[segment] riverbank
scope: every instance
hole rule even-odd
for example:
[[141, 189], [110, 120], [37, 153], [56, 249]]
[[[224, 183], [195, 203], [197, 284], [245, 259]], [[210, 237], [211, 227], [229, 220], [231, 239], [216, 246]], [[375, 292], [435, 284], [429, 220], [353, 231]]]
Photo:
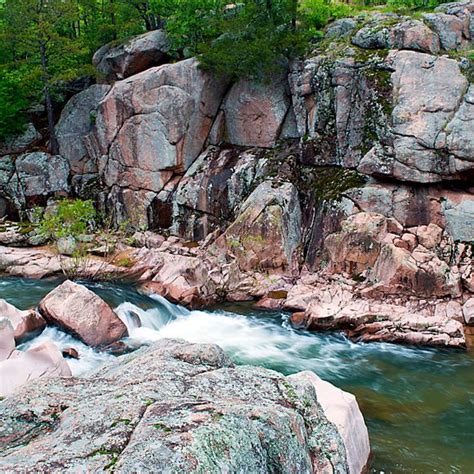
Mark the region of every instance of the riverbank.
[[[290, 314], [279, 311], [259, 311], [245, 303], [229, 304], [211, 311], [185, 311], [161, 299], [157, 299], [138, 293], [135, 286], [96, 282], [87, 285], [113, 307], [119, 315], [137, 313], [145, 324], [137, 330], [135, 341], [143, 344], [167, 337], [180, 338], [196, 343], [219, 344], [236, 364], [258, 365], [287, 374], [309, 369], [335, 385], [356, 395], [368, 427], [374, 456], [371, 468], [373, 472], [432, 472], [469, 471], [473, 461], [467, 434], [473, 422], [472, 416], [473, 354], [455, 350], [403, 347], [387, 343], [365, 344], [351, 342], [339, 333], [313, 333], [292, 329], [288, 322]], [[2, 296], [22, 309], [34, 306], [59, 283], [51, 279], [29, 280], [3, 277], [0, 281]], [[50, 338], [61, 348], [75, 346], [81, 358], [77, 361], [68, 359], [74, 373], [82, 361], [83, 366], [78, 373], [85, 375], [113, 356], [94, 351], [56, 329], [48, 328], [44, 335], [31, 342], [28, 347]]]
[[413, 294], [387, 294], [382, 284], [369, 281], [358, 281], [345, 272], [339, 274], [326, 270], [291, 275], [284, 272], [245, 271], [240, 267], [238, 258], [215, 245], [190, 246], [188, 242], [175, 237], [167, 239], [147, 231], [136, 239], [142, 241], [145, 235], [153, 245], [136, 248], [119, 242], [117, 250], [106, 259], [96, 256], [77, 261], [70, 257], [58, 254], [53, 248], [26, 248], [0, 247], [0, 267], [7, 275], [35, 278], [56, 277], [73, 268], [75, 277], [87, 279], [136, 281], [143, 293], [162, 295], [172, 302], [191, 308], [205, 308], [223, 302], [252, 302], [259, 309], [287, 311], [293, 313], [289, 321], [294, 327], [317, 331], [342, 330], [355, 341], [370, 342], [382, 341], [413, 345], [466, 348], [470, 344], [471, 336], [469, 324], [473, 322], [474, 300], [467, 295], [438, 297]]

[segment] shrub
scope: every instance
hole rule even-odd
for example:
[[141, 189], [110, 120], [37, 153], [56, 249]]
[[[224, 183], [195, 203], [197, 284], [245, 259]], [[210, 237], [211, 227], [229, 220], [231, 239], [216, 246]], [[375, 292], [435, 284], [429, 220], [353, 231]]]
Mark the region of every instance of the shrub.
[[37, 231], [43, 236], [50, 239], [56, 240], [63, 237], [72, 237], [76, 240], [93, 229], [96, 213], [92, 201], [76, 199], [77, 200], [63, 200], [58, 202], [56, 207], [45, 212], [39, 220]]
[[335, 2], [323, 0], [302, 0], [299, 5], [299, 12], [302, 19], [307, 26], [316, 28], [317, 29], [323, 28], [329, 21], [347, 17], [353, 15], [355, 11], [355, 6], [336, 1]]

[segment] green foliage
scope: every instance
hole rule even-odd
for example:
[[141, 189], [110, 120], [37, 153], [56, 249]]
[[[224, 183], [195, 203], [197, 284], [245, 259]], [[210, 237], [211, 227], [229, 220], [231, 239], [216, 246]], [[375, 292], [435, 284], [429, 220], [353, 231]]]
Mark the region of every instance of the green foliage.
[[330, 21], [350, 16], [354, 14], [356, 10], [354, 5], [337, 1], [317, 0], [301, 0], [299, 3], [299, 13], [303, 21], [307, 27], [319, 29], [324, 27]]
[[37, 82], [32, 77], [29, 81], [26, 79], [28, 76], [27, 71], [19, 70], [9, 70], [6, 68], [0, 68], [0, 140], [4, 140], [10, 136], [23, 132], [28, 119], [26, 111], [30, 106], [32, 101], [37, 96], [39, 87]]
[[224, 7], [226, 2], [222, 0], [155, 0], [152, 7], [152, 11], [158, 16], [164, 19], [165, 26], [171, 46], [171, 51], [176, 57], [181, 55], [188, 57], [193, 55], [199, 52], [199, 47], [203, 42], [207, 42], [215, 38], [219, 32], [219, 26], [218, 19], [222, 17]]
[[47, 238], [58, 239], [64, 237], [72, 237], [77, 240], [82, 236], [92, 231], [96, 217], [96, 213], [92, 201], [76, 199], [77, 200], [65, 200], [59, 201], [56, 207], [46, 212], [38, 218], [39, 222], [37, 232], [41, 235]]
[[432, 0], [387, 0], [386, 4], [389, 9], [393, 10], [427, 9], [432, 9], [438, 6], [443, 3], [446, 3], [446, 1]]
[[217, 25], [215, 29], [221, 33], [217, 38], [210, 42], [200, 45], [200, 58], [202, 67], [212, 70], [221, 75], [225, 75], [236, 79], [243, 78], [248, 78], [265, 81], [273, 74], [280, 72], [286, 65], [288, 60], [303, 53], [307, 43], [307, 36], [304, 31], [296, 27], [296, 0], [284, 0], [269, 2], [265, 2], [257, 0], [249, 0], [240, 6], [236, 6], [225, 14], [215, 19]]

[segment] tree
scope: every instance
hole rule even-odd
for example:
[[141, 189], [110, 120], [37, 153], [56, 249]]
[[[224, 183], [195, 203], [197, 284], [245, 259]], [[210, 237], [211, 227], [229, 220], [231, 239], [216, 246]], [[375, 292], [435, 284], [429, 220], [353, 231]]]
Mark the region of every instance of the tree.
[[15, 53], [12, 59], [15, 67], [21, 67], [24, 63], [28, 66], [31, 78], [38, 78], [42, 85], [42, 95], [47, 117], [50, 153], [58, 154], [58, 144], [55, 132], [55, 123], [53, 105], [54, 86], [61, 80], [66, 80], [76, 76], [81, 64], [84, 64], [84, 52], [71, 26], [77, 22], [79, 12], [76, 2], [59, 0], [6, 0], [4, 6], [4, 38], [6, 42]]
[[236, 78], [248, 78], [265, 81], [286, 67], [288, 60], [303, 53], [306, 47], [306, 36], [303, 30], [297, 29], [297, 0], [247, 0], [241, 6], [237, 5], [230, 9], [221, 17], [215, 17], [218, 24], [217, 28], [221, 34], [199, 47], [201, 66], [221, 74]]

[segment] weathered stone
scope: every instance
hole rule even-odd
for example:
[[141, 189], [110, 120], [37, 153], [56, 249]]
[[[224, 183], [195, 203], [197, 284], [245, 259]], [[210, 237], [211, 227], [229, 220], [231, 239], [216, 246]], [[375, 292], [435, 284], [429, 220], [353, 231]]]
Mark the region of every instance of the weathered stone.
[[301, 241], [301, 212], [299, 200], [296, 188], [290, 183], [275, 185], [268, 181], [263, 181], [240, 207], [238, 217], [217, 241], [219, 247], [226, 248], [236, 256], [241, 268], [247, 270], [259, 268], [270, 270], [283, 269], [291, 272], [297, 270], [299, 257], [298, 252]]
[[439, 36], [431, 30], [420, 20], [409, 20], [402, 23], [395, 25], [391, 32], [391, 36], [390, 47], [394, 49], [406, 49], [419, 51], [432, 54], [437, 54], [440, 50], [440, 43]]
[[4, 155], [12, 153], [21, 153], [27, 151], [29, 147], [33, 145], [37, 141], [41, 138], [41, 135], [36, 129], [32, 123], [28, 123], [23, 133], [9, 138], [2, 143], [0, 143], [0, 155]]
[[432, 253], [424, 249], [423, 255], [416, 255], [416, 251], [420, 246], [412, 254], [408, 251], [390, 244], [385, 244], [381, 249], [380, 254], [374, 266], [374, 277], [376, 281], [383, 284], [384, 291], [394, 294], [401, 292], [410, 293], [420, 296], [444, 296], [448, 295], [456, 297], [461, 293], [460, 275], [451, 271], [449, 266]]
[[242, 152], [232, 149], [221, 150], [217, 148], [211, 147], [202, 153], [188, 170], [174, 192], [172, 200], [173, 212], [173, 225], [171, 229], [173, 233], [192, 240], [199, 241], [215, 230], [229, 223], [238, 208], [249, 195], [255, 185], [256, 180], [264, 174], [264, 160], [259, 159], [258, 153]]
[[[94, 136], [95, 144], [94, 148], [98, 160], [100, 173], [107, 186], [121, 188], [115, 195], [125, 194], [126, 189], [132, 192], [160, 192], [172, 179], [174, 173], [184, 173], [199, 155], [207, 138], [227, 85], [227, 82], [199, 69], [197, 60], [192, 59], [153, 68], [123, 81], [117, 82], [99, 106]], [[146, 216], [146, 212], [140, 211], [141, 219]], [[114, 202], [110, 208], [115, 208]]]
[[94, 293], [83, 286], [67, 280], [47, 295], [39, 304], [39, 309], [41, 313], [48, 322], [56, 324], [80, 338], [85, 343], [92, 346], [101, 346], [109, 344], [125, 336], [127, 331], [125, 325], [105, 302]]
[[432, 223], [427, 226], [419, 226], [416, 230], [416, 235], [420, 244], [421, 245], [428, 249], [433, 249], [440, 244], [442, 236], [443, 231], [440, 227]]
[[223, 105], [223, 109], [225, 117], [225, 126], [227, 141], [233, 145], [246, 146], [256, 146], [266, 148], [273, 147], [281, 132], [284, 120], [288, 112], [290, 101], [288, 95], [288, 86], [286, 78], [278, 78], [270, 84], [261, 84], [243, 79], [233, 86], [226, 98]]
[[462, 311], [464, 318], [465, 323], [469, 325], [474, 325], [474, 297], [470, 297], [464, 304], [462, 308]]
[[429, 25], [439, 36], [441, 45], [443, 49], [448, 51], [453, 50], [457, 50], [468, 44], [470, 38], [469, 25], [469, 17], [461, 18], [454, 15], [449, 15], [442, 13], [429, 13], [422, 16], [423, 18]]
[[469, 193], [455, 193], [447, 192], [442, 202], [443, 211], [446, 221], [446, 227], [448, 231], [452, 236], [455, 241], [474, 242], [474, 195]]
[[373, 267], [379, 255], [381, 247], [380, 243], [387, 233], [387, 221], [385, 217], [379, 214], [361, 212], [350, 217], [343, 222], [341, 232], [337, 233], [331, 234], [325, 239], [324, 247], [328, 254], [329, 260], [329, 264], [331, 271], [336, 272], [344, 271], [354, 276], [358, 275], [367, 269]]
[[59, 153], [68, 160], [70, 167], [72, 173], [82, 175], [86, 174], [97, 173], [98, 169], [94, 159], [92, 159], [88, 150], [89, 140], [89, 135], [92, 131], [95, 124], [99, 102], [100, 102], [111, 88], [107, 85], [93, 85], [71, 98], [62, 111], [60, 119], [56, 127], [56, 131], [59, 147]]
[[13, 207], [19, 212], [29, 207], [33, 207], [39, 204], [45, 203], [48, 197], [52, 195], [61, 196], [67, 195], [69, 188], [68, 180], [69, 176], [69, 164], [64, 158], [58, 155], [53, 156], [43, 152], [35, 152], [22, 155], [17, 158], [14, 163], [14, 172], [4, 190]]
[[344, 38], [350, 35], [354, 30], [357, 26], [357, 20], [353, 18], [342, 18], [330, 23], [326, 30], [325, 37], [329, 39], [335, 39]]
[[[116, 473], [161, 471], [190, 472], [266, 472], [270, 469], [285, 472], [348, 472], [348, 464], [344, 442], [336, 426], [328, 420], [317, 400], [319, 390], [310, 381], [301, 380], [296, 384], [276, 372], [254, 367], [233, 367], [232, 362], [217, 346], [189, 344], [183, 341], [162, 340], [155, 345], [118, 358], [87, 378], [43, 380], [24, 388], [19, 394], [3, 401], [0, 406], [3, 421], [0, 436], [3, 441], [0, 469], [4, 471], [19, 470], [71, 470], [104, 471], [112, 464]], [[14, 441], [22, 437], [21, 445]]]
[[0, 362], [0, 396], [4, 397], [12, 394], [17, 391], [20, 387], [32, 381], [40, 378], [63, 377], [70, 377], [71, 373], [70, 368], [55, 345], [51, 341], [47, 341], [39, 345], [32, 348], [25, 352], [15, 351], [11, 354], [9, 358]]
[[123, 79], [143, 71], [151, 67], [160, 65], [168, 60], [169, 43], [163, 30], [155, 30], [133, 37], [118, 45], [111, 43], [100, 48], [94, 55], [92, 60], [99, 73], [103, 75], [106, 80], [110, 82]]
[[308, 381], [313, 385], [316, 391], [318, 401], [324, 411], [326, 416], [337, 428], [344, 442], [347, 458], [349, 473], [354, 474], [359, 474], [366, 470], [370, 454], [370, 447], [368, 431], [361, 412], [354, 395], [343, 391], [318, 377], [314, 372], [305, 371], [289, 376], [288, 379], [297, 384], [301, 381]]
[[22, 311], [18, 309], [4, 300], [0, 300], [0, 318], [8, 319], [11, 324], [14, 332], [14, 337], [17, 344], [25, 341], [25, 340], [38, 334], [46, 325], [45, 321], [34, 309]]
[[[392, 76], [393, 89], [396, 101], [392, 114], [393, 149], [390, 153], [372, 150], [361, 161], [358, 169], [363, 173], [389, 177], [404, 181], [410, 181], [426, 183], [462, 178], [474, 166], [468, 152], [470, 146], [469, 133], [462, 119], [457, 117], [466, 115], [469, 102], [464, 100], [468, 86], [467, 78], [462, 74], [457, 61], [444, 57], [437, 57], [411, 51], [396, 51], [389, 54], [387, 61], [394, 69]], [[468, 149], [454, 153], [457, 148], [463, 148], [465, 142]]]

